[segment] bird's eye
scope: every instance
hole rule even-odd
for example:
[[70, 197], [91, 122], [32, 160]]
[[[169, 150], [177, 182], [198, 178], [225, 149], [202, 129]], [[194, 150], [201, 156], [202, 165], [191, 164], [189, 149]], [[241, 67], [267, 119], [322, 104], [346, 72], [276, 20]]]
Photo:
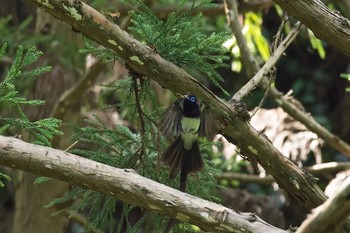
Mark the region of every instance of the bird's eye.
[[194, 96], [191, 96], [190, 99], [191, 102], [195, 102], [196, 100]]

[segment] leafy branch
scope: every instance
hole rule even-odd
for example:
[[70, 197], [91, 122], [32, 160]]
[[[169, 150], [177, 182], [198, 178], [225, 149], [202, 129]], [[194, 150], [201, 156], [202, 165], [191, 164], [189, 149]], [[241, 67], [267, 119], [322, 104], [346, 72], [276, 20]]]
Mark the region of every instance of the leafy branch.
[[[25, 51], [21, 45], [17, 49], [15, 57], [11, 66], [4, 79], [0, 84], [0, 106], [4, 107], [9, 106], [13, 108], [18, 114], [18, 118], [8, 117], [0, 117], [0, 122], [2, 122], [0, 129], [0, 134], [4, 134], [9, 127], [18, 127], [24, 129], [34, 136], [35, 140], [34, 143], [44, 145], [50, 145], [50, 140], [56, 135], [63, 134], [57, 129], [61, 121], [53, 118], [42, 119], [35, 122], [31, 122], [24, 113], [21, 107], [23, 105], [29, 105], [36, 106], [44, 104], [44, 101], [38, 100], [27, 100], [26, 98], [19, 96], [19, 93], [16, 87], [16, 82], [26, 77], [26, 79], [39, 76], [51, 70], [51, 66], [43, 66], [32, 69], [28, 68], [43, 54], [34, 47]], [[0, 60], [6, 53], [7, 45], [5, 42], [0, 49]]]

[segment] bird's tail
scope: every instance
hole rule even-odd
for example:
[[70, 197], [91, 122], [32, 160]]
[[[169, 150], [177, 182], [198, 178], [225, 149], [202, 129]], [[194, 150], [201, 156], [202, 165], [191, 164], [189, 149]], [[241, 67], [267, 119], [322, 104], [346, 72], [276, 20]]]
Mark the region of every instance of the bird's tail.
[[[192, 172], [197, 172], [203, 168], [203, 162], [202, 158], [200, 154], [198, 143], [197, 141], [194, 142], [190, 150], [185, 150], [182, 139], [180, 134], [175, 140], [161, 156], [161, 158], [165, 164], [169, 166], [170, 170], [170, 178], [174, 179], [181, 169], [180, 182], [180, 186], [179, 191], [185, 192], [186, 187], [187, 175]], [[172, 227], [176, 224], [177, 220], [175, 219], [170, 219], [168, 222], [164, 233], [169, 233]]]
[[167, 149], [161, 156], [162, 161], [168, 166], [169, 166], [170, 174], [170, 179], [174, 179], [177, 175], [179, 172], [181, 168], [181, 160], [185, 150], [184, 148], [183, 141], [179, 135], [175, 140]]
[[197, 141], [194, 141], [190, 150], [186, 150], [184, 151], [181, 163], [180, 187], [180, 191], [185, 191], [186, 187], [187, 176], [189, 173], [196, 172], [202, 170], [203, 166], [203, 161], [202, 159]]
[[161, 157], [165, 164], [169, 166], [170, 170], [170, 179], [174, 179], [181, 170], [180, 183], [180, 191], [185, 191], [186, 185], [187, 175], [190, 173], [200, 171], [203, 167], [203, 162], [197, 141], [194, 141], [190, 150], [186, 150], [184, 147], [183, 141], [180, 134], [175, 140], [162, 155]]

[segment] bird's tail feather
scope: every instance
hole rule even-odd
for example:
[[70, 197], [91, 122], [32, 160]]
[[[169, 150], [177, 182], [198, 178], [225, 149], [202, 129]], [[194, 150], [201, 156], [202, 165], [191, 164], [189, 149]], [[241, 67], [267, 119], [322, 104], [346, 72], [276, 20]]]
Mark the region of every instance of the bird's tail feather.
[[197, 141], [195, 141], [192, 145], [191, 149], [189, 151], [185, 150], [181, 161], [181, 165], [180, 186], [180, 191], [185, 191], [186, 187], [187, 176], [189, 173], [196, 172], [203, 169], [203, 161], [202, 159]]
[[175, 140], [161, 156], [161, 158], [165, 164], [169, 166], [170, 172], [170, 178], [173, 179], [176, 177], [179, 172], [181, 168], [181, 162], [182, 156], [184, 152], [183, 139], [182, 141], [181, 136], [178, 136]]
[[185, 150], [183, 142], [181, 136], [178, 136], [175, 140], [161, 156], [161, 158], [165, 164], [169, 166], [170, 172], [170, 179], [174, 179], [181, 170], [180, 183], [180, 190], [185, 192], [187, 176], [190, 173], [200, 171], [203, 167], [203, 162], [202, 158], [200, 154], [199, 146], [197, 141], [194, 142], [190, 150]]

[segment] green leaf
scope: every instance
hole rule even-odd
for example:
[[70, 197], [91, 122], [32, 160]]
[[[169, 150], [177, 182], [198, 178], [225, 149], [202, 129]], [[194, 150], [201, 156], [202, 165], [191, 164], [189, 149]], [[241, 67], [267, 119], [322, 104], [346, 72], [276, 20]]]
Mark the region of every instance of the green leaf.
[[312, 46], [313, 49], [317, 49], [316, 50], [318, 53], [321, 59], [325, 59], [326, 54], [321, 40], [317, 39], [312, 31], [308, 29], [308, 31], [310, 42]]
[[[30, 122], [20, 107], [23, 105], [28, 105], [35, 106], [44, 104], [44, 101], [40, 100], [28, 100], [23, 97], [19, 96], [19, 93], [16, 88], [15, 81], [22, 77], [26, 78], [39, 76], [40, 75], [51, 70], [51, 66], [44, 66], [23, 71], [22, 70], [29, 67], [31, 65], [42, 55], [42, 52], [38, 51], [34, 46], [27, 50], [24, 50], [23, 46], [18, 46], [14, 60], [4, 80], [0, 84], [0, 104], [5, 106], [12, 107], [18, 114], [18, 118], [0, 117], [0, 121], [3, 125], [0, 129], [0, 134], [4, 134], [7, 129], [11, 127], [19, 127], [24, 129], [34, 136], [35, 140], [34, 143], [49, 146], [53, 136], [63, 134], [57, 129], [62, 121], [52, 118], [44, 119], [34, 122]], [[5, 54], [7, 45], [3, 44], [0, 50], [0, 57]]]
[[53, 178], [47, 177], [39, 177], [35, 179], [34, 183], [35, 185], [40, 184], [41, 184], [48, 181], [53, 180]]

